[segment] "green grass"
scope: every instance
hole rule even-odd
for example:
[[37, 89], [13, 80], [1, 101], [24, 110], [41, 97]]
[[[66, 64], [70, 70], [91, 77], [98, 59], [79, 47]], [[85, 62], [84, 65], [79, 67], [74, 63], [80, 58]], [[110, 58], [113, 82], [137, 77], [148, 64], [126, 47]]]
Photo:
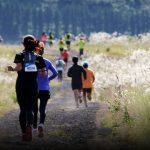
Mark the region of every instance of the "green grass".
[[16, 73], [12, 73], [7, 71], [7, 65], [12, 64], [16, 53], [21, 47], [22, 46], [10, 45], [6, 45], [0, 44], [0, 57], [1, 61], [0, 72], [0, 94], [0, 116], [1, 116], [13, 109], [15, 109], [17, 106], [16, 102], [15, 85], [16, 77]]
[[7, 58], [12, 60], [12, 58], [13, 60], [16, 53], [17, 52], [21, 49], [23, 49], [23, 47], [22, 46], [14, 45], [1, 45], [0, 43], [0, 59], [2, 57]]
[[[108, 103], [109, 107], [109, 112], [107, 112], [104, 116], [102, 120], [102, 126], [112, 128], [113, 132], [112, 131], [112, 135], [114, 138], [128, 140], [128, 141], [136, 143], [139, 148], [139, 149], [144, 146], [149, 146], [150, 134], [150, 93], [146, 93], [144, 92], [145, 90], [142, 86], [138, 87], [131, 87], [129, 86], [122, 90], [123, 91], [123, 95], [121, 97], [115, 88], [111, 87], [102, 92], [100, 98], [102, 98], [103, 102], [104, 102]], [[113, 93], [118, 93], [114, 97]]]
[[4, 81], [1, 81], [0, 84], [0, 94], [1, 92], [0, 99], [0, 116], [1, 116], [13, 109], [17, 107], [16, 100], [15, 87], [15, 83], [13, 82], [8, 83]]
[[[87, 52], [89, 54], [101, 54], [99, 53], [107, 54], [109, 56], [126, 56], [128, 53], [128, 48], [127, 50], [126, 46], [119, 44], [114, 44], [116, 43], [112, 44], [87, 44], [89, 43], [86, 44], [84, 49], [85, 53]], [[75, 45], [74, 45], [71, 47], [77, 51], [79, 51], [79, 47]]]

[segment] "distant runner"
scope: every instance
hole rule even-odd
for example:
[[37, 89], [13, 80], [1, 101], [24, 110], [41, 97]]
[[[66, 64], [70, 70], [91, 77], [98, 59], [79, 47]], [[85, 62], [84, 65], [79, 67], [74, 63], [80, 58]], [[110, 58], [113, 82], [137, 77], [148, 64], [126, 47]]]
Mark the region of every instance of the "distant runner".
[[62, 81], [63, 79], [63, 75], [65, 67], [65, 62], [60, 58], [58, 58], [55, 63], [56, 64], [56, 68], [58, 73], [58, 81]]
[[43, 32], [41, 38], [41, 40], [44, 44], [45, 45], [47, 41], [47, 36], [45, 32]]
[[68, 77], [71, 77], [72, 79], [71, 83], [72, 89], [74, 93], [75, 101], [77, 109], [79, 106], [79, 101], [81, 104], [82, 100], [82, 94], [81, 96], [82, 87], [82, 75], [83, 73], [83, 78], [86, 79], [86, 72], [82, 66], [78, 65], [78, 57], [76, 56], [75, 55], [72, 59], [73, 64], [68, 70], [68, 74], [67, 72]]
[[65, 63], [65, 68], [67, 68], [68, 58], [69, 60], [69, 55], [70, 55], [67, 49], [68, 48], [64, 48], [64, 51], [62, 53], [62, 58]]
[[70, 51], [71, 42], [72, 38], [72, 34], [69, 32], [67, 32], [65, 36], [65, 40], [66, 44], [68, 50]]
[[79, 47], [79, 58], [82, 59], [82, 56], [84, 53], [85, 40], [82, 38], [80, 38], [80, 40], [77, 44]]
[[52, 46], [54, 41], [54, 35], [50, 32], [48, 36], [48, 40], [49, 46]]
[[84, 61], [83, 66], [86, 72], [86, 78], [85, 80], [83, 76], [82, 75], [83, 90], [83, 96], [85, 105], [87, 108], [87, 97], [91, 102], [92, 97], [92, 93], [93, 83], [95, 80], [94, 72], [90, 69], [88, 68], [88, 64], [89, 63], [85, 62]]
[[0, 43], [2, 43], [4, 41], [1, 35], [0, 36]]
[[65, 43], [63, 39], [64, 38], [60, 38], [58, 42], [58, 46], [60, 53], [60, 58], [62, 56], [62, 52], [63, 52], [65, 45]]

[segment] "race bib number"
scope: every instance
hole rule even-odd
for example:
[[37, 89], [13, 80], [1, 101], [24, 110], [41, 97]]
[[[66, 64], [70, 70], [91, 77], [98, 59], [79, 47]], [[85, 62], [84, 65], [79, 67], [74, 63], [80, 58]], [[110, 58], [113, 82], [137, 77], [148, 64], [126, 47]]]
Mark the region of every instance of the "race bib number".
[[31, 63], [26, 63], [25, 66], [25, 72], [37, 72], [37, 68], [35, 64]]

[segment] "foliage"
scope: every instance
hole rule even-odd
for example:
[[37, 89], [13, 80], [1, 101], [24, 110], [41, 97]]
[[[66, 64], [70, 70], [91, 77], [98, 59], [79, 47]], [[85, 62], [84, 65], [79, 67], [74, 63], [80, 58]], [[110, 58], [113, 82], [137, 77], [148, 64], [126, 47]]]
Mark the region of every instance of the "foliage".
[[53, 32], [58, 39], [62, 34], [68, 31], [78, 35], [81, 31], [89, 35], [92, 32], [97, 32], [102, 31], [112, 33], [115, 31], [122, 33], [137, 34], [145, 32], [149, 32], [149, 26], [150, 14], [149, 10], [150, 6], [149, 0], [103, 0], [77, 0], [73, 1], [69, 0], [16, 0], [0, 0], [0, 33], [4, 38], [5, 42], [7, 40], [12, 41], [17, 40], [23, 35], [28, 33], [33, 34], [40, 38], [42, 32], [44, 31], [48, 33]]

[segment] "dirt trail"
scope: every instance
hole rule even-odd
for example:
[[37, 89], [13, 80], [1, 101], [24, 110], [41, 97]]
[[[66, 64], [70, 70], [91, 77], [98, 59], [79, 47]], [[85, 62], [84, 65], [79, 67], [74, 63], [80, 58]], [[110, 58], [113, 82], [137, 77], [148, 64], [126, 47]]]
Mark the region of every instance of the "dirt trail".
[[[99, 148], [107, 149], [110, 145], [115, 148], [119, 148], [112, 142], [108, 143], [105, 139], [106, 137], [108, 138], [112, 131], [108, 128], [101, 128], [100, 124], [101, 122], [101, 117], [103, 117], [103, 114], [107, 112], [107, 108], [106, 104], [101, 103], [94, 100], [88, 103], [88, 108], [85, 108], [84, 104], [82, 103], [79, 108], [75, 108], [75, 103], [73, 93], [71, 89], [70, 80], [67, 76], [66, 71], [64, 75], [64, 79], [60, 87], [55, 88], [51, 88], [52, 96], [47, 106], [47, 115], [45, 125], [45, 134], [43, 138], [38, 138], [36, 131], [33, 134], [33, 142], [21, 142], [21, 135], [19, 123], [18, 118], [19, 110], [15, 110], [5, 115], [4, 117], [0, 118], [0, 150], [7, 149], [13, 150], [28, 149], [44, 150], [63, 149], [101, 149]], [[57, 52], [52, 50], [51, 52], [55, 55]]]

